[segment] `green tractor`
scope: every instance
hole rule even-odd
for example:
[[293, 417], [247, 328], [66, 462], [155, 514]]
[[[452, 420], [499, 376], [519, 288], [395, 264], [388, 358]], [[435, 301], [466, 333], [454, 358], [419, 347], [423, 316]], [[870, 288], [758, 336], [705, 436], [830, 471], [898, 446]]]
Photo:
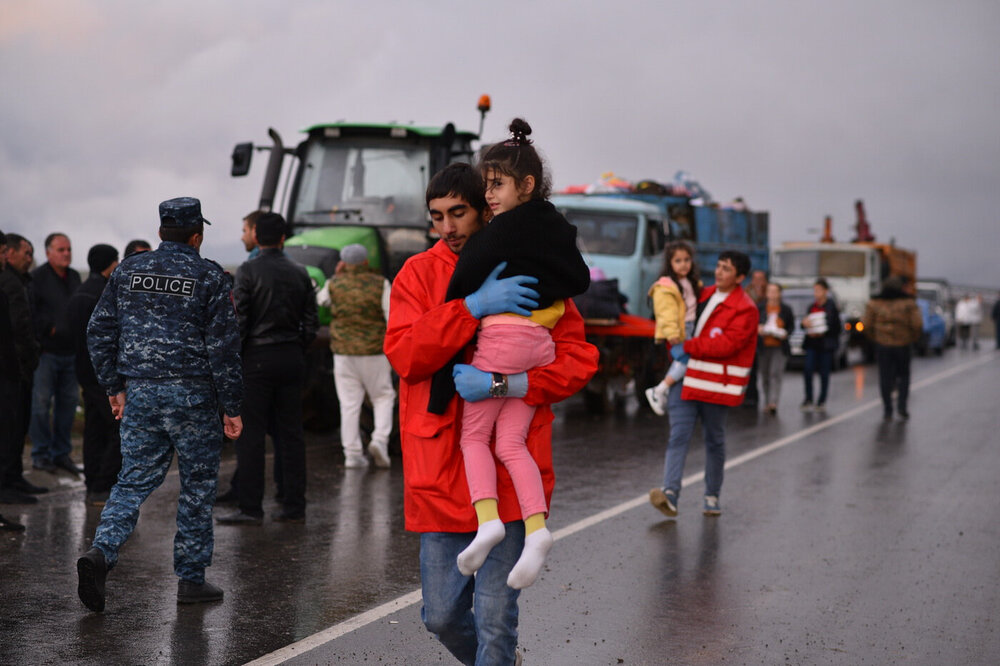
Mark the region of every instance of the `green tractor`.
[[[452, 123], [437, 127], [396, 124], [332, 123], [315, 125], [304, 130], [305, 138], [294, 148], [286, 148], [278, 132], [269, 128], [270, 146], [239, 143], [232, 152], [232, 177], [244, 176], [249, 172], [253, 154], [258, 151], [270, 152], [258, 206], [259, 210], [281, 212], [289, 223], [290, 232], [285, 244], [285, 255], [306, 267], [318, 290], [323, 288], [338, 264], [340, 248], [357, 242], [368, 248], [370, 266], [391, 280], [409, 257], [426, 249], [434, 242], [426, 211], [425, 190], [432, 175], [451, 162], [472, 160], [479, 134], [455, 129]], [[338, 412], [331, 370], [333, 361], [323, 334], [308, 364], [314, 375], [308, 378], [304, 402], [307, 429], [326, 430], [337, 424]], [[480, 133], [490, 103], [487, 95], [479, 99]], [[329, 311], [321, 307], [320, 319], [324, 326], [329, 323]], [[283, 173], [282, 205], [275, 204]]]

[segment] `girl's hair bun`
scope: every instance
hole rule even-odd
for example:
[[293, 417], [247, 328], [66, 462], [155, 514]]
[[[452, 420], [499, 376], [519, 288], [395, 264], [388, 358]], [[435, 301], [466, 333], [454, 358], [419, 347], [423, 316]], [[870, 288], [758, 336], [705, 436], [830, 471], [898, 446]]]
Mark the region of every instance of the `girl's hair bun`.
[[530, 125], [524, 119], [516, 118], [509, 124], [509, 130], [512, 136], [512, 141], [514, 145], [531, 145], [532, 141], [526, 137], [532, 133]]

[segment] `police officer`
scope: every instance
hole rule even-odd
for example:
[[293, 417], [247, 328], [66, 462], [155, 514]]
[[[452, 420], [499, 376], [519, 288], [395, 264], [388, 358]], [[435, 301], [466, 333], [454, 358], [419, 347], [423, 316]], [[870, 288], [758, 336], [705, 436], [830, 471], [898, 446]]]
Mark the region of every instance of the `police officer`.
[[[205, 568], [210, 565], [213, 551], [212, 509], [215, 497], [222, 433], [234, 440], [241, 432], [242, 377], [237, 323], [231, 297], [231, 281], [218, 264], [199, 257], [205, 221], [198, 198], [181, 197], [160, 203], [160, 244], [157, 250], [127, 256], [112, 274], [88, 325], [88, 346], [99, 383], [105, 388], [115, 417], [121, 420], [122, 470], [103, 511], [91, 549], [78, 560], [79, 596], [88, 609], [99, 612], [105, 608], [105, 575], [117, 562], [118, 552], [135, 527], [142, 501], [162, 483], [176, 449], [181, 483], [174, 548], [174, 569], [178, 578], [178, 604], [222, 600], [223, 590], [205, 581]], [[219, 408], [225, 414], [220, 425]]]

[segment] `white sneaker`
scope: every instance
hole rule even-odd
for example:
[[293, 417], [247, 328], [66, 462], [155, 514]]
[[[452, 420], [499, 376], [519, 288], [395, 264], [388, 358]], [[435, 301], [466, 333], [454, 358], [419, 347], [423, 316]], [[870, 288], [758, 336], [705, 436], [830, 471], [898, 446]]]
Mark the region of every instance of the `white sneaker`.
[[372, 458], [376, 467], [383, 468], [389, 468], [391, 464], [387, 449], [387, 445], [383, 444], [379, 445], [375, 443], [370, 443], [367, 450], [369, 454]]
[[650, 407], [655, 414], [662, 416], [666, 414], [666, 395], [657, 390], [658, 387], [650, 387], [645, 390], [645, 396]]
[[344, 468], [348, 468], [363, 469], [369, 466], [368, 460], [361, 454], [347, 454], [345, 458]]

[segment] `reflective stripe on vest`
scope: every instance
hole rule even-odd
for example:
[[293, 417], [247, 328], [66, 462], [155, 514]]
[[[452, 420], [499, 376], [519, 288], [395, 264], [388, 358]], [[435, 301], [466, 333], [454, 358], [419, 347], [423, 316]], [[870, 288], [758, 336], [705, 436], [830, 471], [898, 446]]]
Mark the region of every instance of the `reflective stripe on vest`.
[[726, 365], [718, 363], [694, 359], [690, 359], [688, 363], [688, 368], [701, 372], [713, 374], [744, 378], [749, 376], [752, 368], [735, 365]]
[[733, 395], [741, 395], [746, 392], [747, 385], [743, 384], [724, 384], [720, 382], [697, 378], [686, 375], [683, 380], [683, 385], [688, 388], [711, 392]]

